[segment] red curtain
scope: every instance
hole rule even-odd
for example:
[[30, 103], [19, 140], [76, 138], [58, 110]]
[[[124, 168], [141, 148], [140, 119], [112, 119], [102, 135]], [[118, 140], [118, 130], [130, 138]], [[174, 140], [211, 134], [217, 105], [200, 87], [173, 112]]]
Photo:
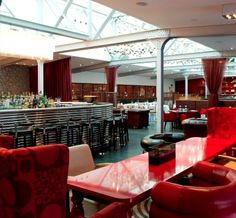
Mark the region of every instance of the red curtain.
[[[58, 97], [60, 97], [62, 101], [71, 101], [72, 99], [72, 91], [71, 70], [71, 58], [68, 58], [64, 59], [47, 63], [44, 64], [44, 94], [54, 99]], [[37, 87], [37, 81], [38, 83], [37, 75], [38, 75], [37, 71], [37, 67], [31, 67], [30, 70], [30, 88], [32, 92], [36, 93], [38, 92]]]
[[108, 92], [115, 92], [116, 82], [116, 72], [117, 68], [115, 67], [105, 67], [105, 70], [107, 82], [108, 88]]
[[67, 58], [65, 59], [64, 59], [47, 63], [44, 66], [44, 88], [45, 94], [49, 97], [55, 98], [60, 97], [62, 101], [71, 101], [72, 99], [72, 92], [71, 71], [71, 58]]
[[30, 67], [29, 71], [30, 85], [30, 92], [37, 93], [38, 91], [38, 87], [37, 80], [38, 82], [37, 76], [38, 78], [37, 74], [38, 76], [38, 70], [37, 66], [32, 66], [34, 67]]
[[226, 62], [226, 58], [218, 58], [216, 59], [204, 59], [202, 60], [204, 71], [205, 78], [209, 92], [208, 103], [208, 107], [214, 107], [218, 106], [218, 93], [220, 89], [223, 79], [224, 75], [224, 71]]

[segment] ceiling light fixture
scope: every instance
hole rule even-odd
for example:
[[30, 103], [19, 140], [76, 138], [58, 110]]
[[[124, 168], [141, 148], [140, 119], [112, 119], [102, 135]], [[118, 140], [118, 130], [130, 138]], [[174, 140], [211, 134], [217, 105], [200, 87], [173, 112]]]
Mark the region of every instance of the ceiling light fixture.
[[222, 8], [222, 15], [225, 19], [229, 20], [236, 19], [236, 4], [234, 3], [230, 4], [224, 4]]

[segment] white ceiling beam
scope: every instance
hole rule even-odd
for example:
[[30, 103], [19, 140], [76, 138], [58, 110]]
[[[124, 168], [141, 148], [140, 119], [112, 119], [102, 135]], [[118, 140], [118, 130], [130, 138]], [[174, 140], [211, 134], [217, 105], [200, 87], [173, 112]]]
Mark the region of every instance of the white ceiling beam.
[[116, 36], [114, 37], [108, 37], [95, 40], [89, 40], [82, 42], [68, 44], [64, 45], [56, 46], [55, 52], [66, 52], [82, 50], [97, 48], [110, 46], [115, 45], [131, 43], [134, 43], [146, 40], [151, 40], [163, 38], [167, 38], [169, 35], [169, 30], [152, 30], [150, 31], [146, 31], [135, 33], [128, 34]]
[[26, 28], [38, 31], [45, 32], [51, 34], [59, 35], [63, 36], [77, 39], [82, 40], [86, 40], [88, 39], [88, 35], [78, 33], [61, 29], [41, 24], [15, 18], [3, 15], [0, 15], [0, 23], [2, 23], [15, 26]]
[[156, 68], [149, 68], [147, 69], [135, 71], [132, 71], [123, 73], [119, 73], [118, 76], [119, 77], [132, 76], [137, 75], [144, 74], [156, 71]]
[[[187, 59], [192, 59], [201, 58], [199, 59], [210, 57], [232, 57], [236, 56], [236, 51], [224, 51], [220, 52], [214, 51], [209, 51], [207, 52], [191, 53], [185, 54], [181, 54], [168, 56], [164, 56], [164, 61], [180, 60]], [[156, 57], [143, 57], [145, 58], [140, 58], [121, 60], [115, 60], [110, 62], [109, 65], [123, 65], [148, 63], [151, 63], [156, 62]]]
[[173, 28], [170, 29], [170, 37], [189, 37], [212, 36], [216, 36], [235, 35], [236, 33], [236, 24], [229, 24], [225, 25], [216, 25], [191, 27]]
[[82, 42], [58, 46], [56, 48], [56, 52], [65, 52], [95, 48], [111, 46], [122, 44], [132, 43], [150, 40], [156, 40], [171, 37], [194, 37], [205, 36], [209, 37], [209, 36], [232, 35], [236, 35], [236, 24], [229, 24], [227, 25], [214, 25], [210, 26], [190, 27], [182, 28], [160, 29], [154, 30], [135, 33], [116, 36], [114, 37], [109, 37], [95, 40], [91, 40]]
[[76, 68], [72, 69], [72, 73], [77, 73], [81, 72], [90, 71], [92, 70], [104, 68], [106, 66], [108, 66], [108, 62], [103, 62], [101, 63], [92, 65], [81, 67]]

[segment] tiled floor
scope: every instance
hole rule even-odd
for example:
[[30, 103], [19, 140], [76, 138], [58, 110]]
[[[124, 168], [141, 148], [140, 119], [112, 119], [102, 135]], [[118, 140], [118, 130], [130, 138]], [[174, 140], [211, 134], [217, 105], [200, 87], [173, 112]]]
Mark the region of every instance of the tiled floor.
[[[144, 136], [157, 133], [156, 132], [156, 125], [155, 120], [151, 119], [150, 118], [149, 125], [147, 128], [137, 129], [129, 129], [129, 140], [128, 144], [124, 147], [120, 148], [118, 147], [117, 151], [108, 151], [104, 153], [106, 154], [94, 156], [94, 159], [96, 163], [107, 162], [111, 163], [112, 162], [116, 162], [142, 153], [142, 149], [140, 145], [140, 141]], [[174, 132], [178, 131], [178, 132], [182, 130], [174, 129], [172, 131], [170, 123], [167, 123], [166, 127], [165, 132], [169, 132], [173, 131]]]

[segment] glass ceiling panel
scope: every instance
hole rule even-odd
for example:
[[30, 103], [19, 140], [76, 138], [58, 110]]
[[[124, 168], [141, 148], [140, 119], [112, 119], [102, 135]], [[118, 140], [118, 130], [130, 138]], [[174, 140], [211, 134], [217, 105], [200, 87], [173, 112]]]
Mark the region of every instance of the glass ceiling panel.
[[[7, 0], [2, 2], [0, 14], [46, 25], [53, 27], [71, 31], [82, 34], [89, 35], [89, 39], [109, 37], [156, 29], [159, 28], [140, 20], [117, 11], [90, 0], [38, 0]], [[165, 68], [171, 70], [175, 68], [175, 72], [182, 72], [184, 69], [192, 72], [197, 71], [201, 71], [201, 57], [197, 57], [179, 58], [183, 54], [199, 54], [203, 52], [210, 52], [215, 50], [187, 39], [172, 39], [166, 44], [164, 53], [166, 57], [176, 56], [176, 58], [168, 59], [164, 60], [164, 64]], [[156, 43], [146, 41], [144, 42], [113, 46], [105, 48], [95, 49], [78, 52], [64, 53], [68, 55], [83, 57], [102, 60], [109, 61], [122, 60], [126, 59], [156, 57]], [[54, 38], [55, 45], [65, 44], [82, 41], [81, 40], [55, 35], [49, 35]], [[234, 58], [231, 61], [231, 73], [235, 69], [234, 62]], [[153, 67], [153, 63], [143, 63], [143, 66], [147, 67], [148, 66]]]

